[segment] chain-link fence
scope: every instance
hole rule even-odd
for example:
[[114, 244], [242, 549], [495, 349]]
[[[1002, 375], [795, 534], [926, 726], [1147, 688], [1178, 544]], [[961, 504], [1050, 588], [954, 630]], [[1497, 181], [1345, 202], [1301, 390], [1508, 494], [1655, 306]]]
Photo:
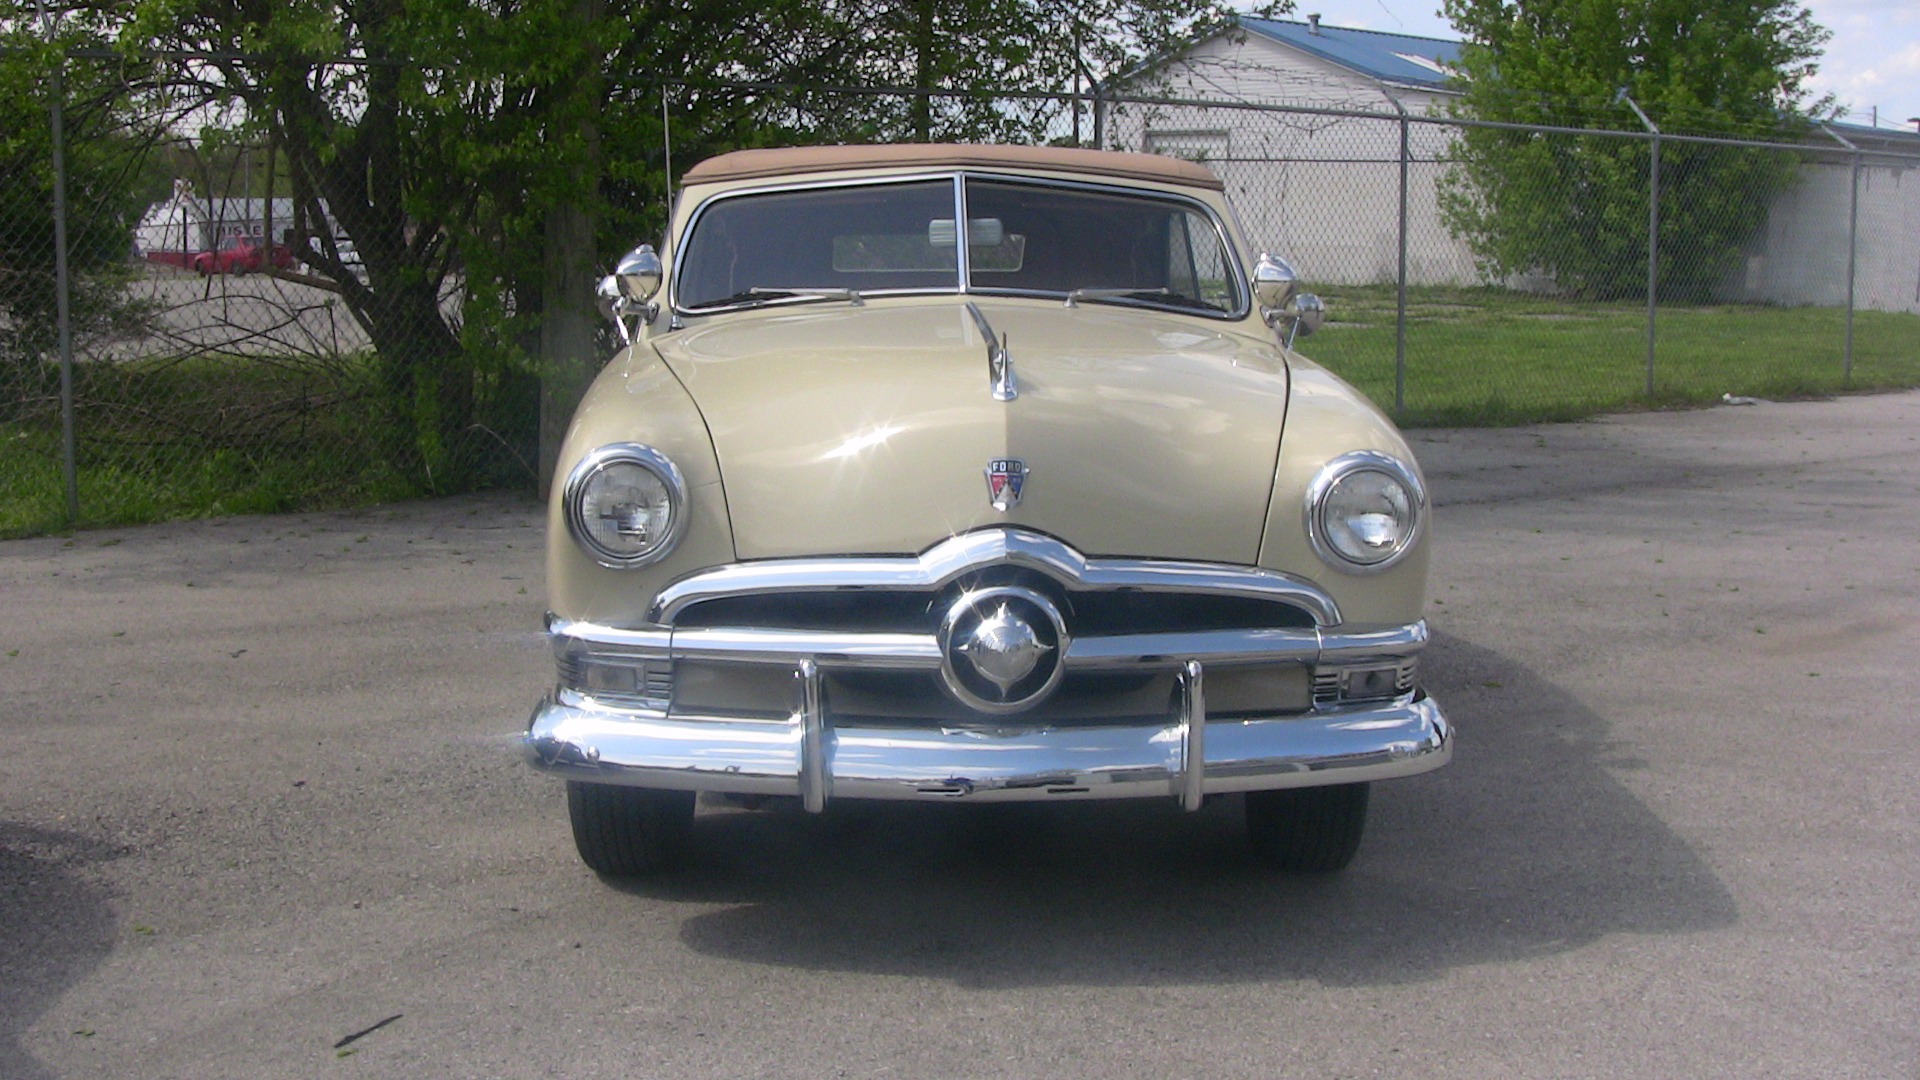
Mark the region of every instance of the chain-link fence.
[[370, 187], [365, 160], [335, 160], [305, 174], [236, 98], [213, 90], [184, 96], [131, 80], [119, 58], [71, 58], [20, 112], [30, 136], [5, 142], [6, 193], [0, 196], [0, 537], [84, 524], [137, 522], [179, 516], [342, 506], [506, 483], [531, 484], [540, 386], [531, 365], [504, 362], [465, 337], [471, 298], [451, 245], [394, 208], [398, 193], [341, 200], [330, 192]]
[[[1091, 145], [1198, 158], [1222, 176], [1253, 246], [1285, 256], [1330, 304], [1329, 324], [1301, 346], [1406, 423], [1492, 423], [1579, 416], [1619, 408], [1920, 384], [1920, 139], [1812, 128], [1797, 142], [1751, 143], [1642, 131], [1518, 128], [1408, 111], [1234, 103], [1098, 93], [1002, 95], [739, 84], [721, 87], [742, 102], [719, 133], [675, 129], [687, 100], [717, 87], [627, 88], [658, 102], [660, 146], [622, 148], [632, 159], [614, 172], [633, 202], [657, 203], [666, 175], [752, 130], [756, 143], [925, 138]], [[534, 298], [465, 261], [447, 229], [376, 183], [365, 159], [329, 160], [320, 174], [218, 94], [185, 102], [118, 82], [114, 64], [80, 59], [15, 108], [22, 137], [1, 141], [9, 183], [0, 198], [0, 536], [98, 522], [349, 503], [492, 483], [534, 483], [541, 388], [516, 311]]]
[[1406, 423], [1476, 423], [1579, 416], [1616, 408], [1914, 385], [1920, 378], [1920, 137], [1812, 126], [1798, 142], [1768, 143], [1638, 131], [1591, 131], [1476, 123], [1428, 113], [1137, 98], [1110, 105], [1110, 146], [1200, 158], [1224, 178], [1253, 244], [1286, 256], [1330, 303], [1329, 327], [1302, 348], [1356, 383]]

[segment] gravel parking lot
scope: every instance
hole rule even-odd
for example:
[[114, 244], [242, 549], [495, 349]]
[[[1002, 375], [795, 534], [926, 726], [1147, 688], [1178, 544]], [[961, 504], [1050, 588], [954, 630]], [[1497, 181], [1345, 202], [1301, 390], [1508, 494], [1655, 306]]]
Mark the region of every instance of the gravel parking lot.
[[1498, 430], [1415, 432], [1439, 509], [1427, 682], [1460, 729], [1453, 766], [1376, 788], [1370, 833], [1352, 870], [1332, 879], [1277, 879], [1246, 860], [1233, 800], [1186, 818], [1164, 805], [835, 807], [827, 816], [702, 810], [698, 867], [642, 887], [598, 881], [572, 854], [561, 787], [517, 763], [513, 739], [552, 673], [538, 630], [543, 591], [539, 508], [517, 496], [458, 499], [335, 514], [218, 520], [0, 544], [0, 1077], [955, 1076], [1920, 1076], [1920, 451], [1920, 393]]

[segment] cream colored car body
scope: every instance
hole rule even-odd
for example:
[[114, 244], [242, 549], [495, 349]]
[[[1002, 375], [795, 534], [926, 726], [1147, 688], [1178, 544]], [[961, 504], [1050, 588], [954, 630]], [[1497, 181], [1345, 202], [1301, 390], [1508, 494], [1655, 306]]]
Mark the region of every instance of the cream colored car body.
[[[1312, 811], [1352, 840], [1309, 836], [1281, 865], [1337, 869], [1357, 845], [1366, 783], [1437, 768], [1451, 757], [1451, 727], [1414, 682], [1415, 656], [1428, 640], [1423, 614], [1430, 537], [1423, 484], [1404, 438], [1360, 393], [1282, 344], [1242, 279], [1234, 312], [1202, 314], [1157, 305], [986, 293], [790, 297], [710, 312], [682, 303], [673, 269], [690, 222], [723, 195], [894, 178], [1006, 178], [1169, 195], [1205, 206], [1245, 276], [1255, 261], [1215, 178], [1200, 166], [1133, 155], [969, 147], [838, 148], [732, 154], [689, 172], [667, 234], [662, 295], [616, 302], [633, 336], [585, 394], [560, 454], [548, 527], [549, 625], [563, 677], [523, 740], [532, 763], [571, 781], [573, 823], [583, 859], [602, 872], [650, 869], [658, 852], [608, 837], [642, 835], [658, 805], [615, 798], [622, 789], [796, 796], [816, 812], [831, 798], [1076, 799], [1166, 794], [1190, 810], [1212, 795], [1340, 785], [1360, 798]], [[657, 561], [621, 568], [589, 553], [570, 531], [569, 481], [591, 453], [637, 443], [672, 460], [686, 489], [679, 540]], [[1330, 464], [1360, 454], [1399, 464], [1422, 524], [1386, 568], [1343, 566], [1309, 535], [1309, 494]], [[877, 595], [906, 588], [940, 629], [853, 634], [824, 614], [803, 630], [740, 620], [737, 604], [717, 623], [683, 617], [702, 600]], [[1284, 599], [1300, 620], [1237, 630], [1180, 607], [1193, 632], [1154, 624], [1156, 596], [1177, 609], [1187, 584], [1224, 604]], [[955, 686], [999, 673], [994, 665], [1082, 671], [1080, 689], [1045, 704], [1054, 683], [1005, 708]], [[964, 642], [956, 620], [986, 620], [992, 587], [1017, 580], [1057, 596], [1023, 608], [1006, 642], [975, 625]], [[1102, 638], [1079, 603], [1097, 594], [1124, 604], [1143, 629]], [[989, 467], [1010, 460], [1028, 470], [1017, 503], [1001, 510], [990, 500]], [[981, 316], [1004, 346], [1017, 394], [997, 396]], [[925, 685], [930, 702], [903, 706], [900, 685]]]
[[[1166, 311], [990, 296], [971, 297], [1008, 338], [1023, 393], [1012, 403], [995, 402], [985, 393], [984, 341], [963, 307], [968, 296], [875, 298], [858, 307], [829, 301], [683, 318], [673, 330], [672, 293], [632, 346], [615, 357], [585, 396], [561, 452], [554, 491], [581, 455], [608, 442], [639, 442], [664, 450], [678, 462], [695, 494], [690, 534], [666, 561], [638, 570], [608, 570], [568, 542], [557, 496], [550, 511], [548, 578], [551, 609], [563, 619], [618, 625], [639, 618], [660, 586], [690, 571], [737, 560], [813, 554], [915, 553], [950, 535], [993, 524], [1026, 525], [1060, 537], [1087, 553], [1243, 563], [1310, 577], [1336, 597], [1349, 624], [1413, 623], [1424, 615], [1428, 544], [1379, 575], [1342, 575], [1316, 557], [1304, 529], [1306, 487], [1325, 462], [1354, 450], [1375, 450], [1415, 463], [1401, 433], [1362, 394], [1297, 352], [1286, 351], [1256, 310], [1232, 321]], [[993, 458], [1021, 458], [1032, 470], [1026, 499], [1008, 515], [991, 509], [981, 470]], [[684, 188], [668, 236], [679, 238], [692, 211], [717, 194], [796, 180], [783, 175]], [[1127, 185], [1200, 199], [1219, 215], [1244, 263], [1250, 249], [1220, 191], [1127, 179]], [[929, 174], [917, 164], [807, 175], [818, 182]], [[993, 174], [1087, 182], [1084, 172], [972, 167]]]

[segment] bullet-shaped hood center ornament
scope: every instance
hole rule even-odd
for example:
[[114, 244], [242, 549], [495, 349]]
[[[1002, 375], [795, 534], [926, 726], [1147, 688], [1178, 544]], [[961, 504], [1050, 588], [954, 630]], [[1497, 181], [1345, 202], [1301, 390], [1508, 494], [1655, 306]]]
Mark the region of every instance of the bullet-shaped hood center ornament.
[[973, 301], [967, 301], [966, 307], [985, 340], [988, 356], [990, 391], [994, 401], [1009, 402], [1018, 398], [1018, 388], [1004, 335], [997, 335], [984, 313]]

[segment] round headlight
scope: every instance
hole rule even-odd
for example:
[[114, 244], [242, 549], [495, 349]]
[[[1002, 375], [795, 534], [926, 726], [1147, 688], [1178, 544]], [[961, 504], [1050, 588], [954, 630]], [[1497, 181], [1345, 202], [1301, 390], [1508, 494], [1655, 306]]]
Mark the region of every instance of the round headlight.
[[611, 568], [629, 568], [647, 565], [665, 557], [674, 547], [684, 529], [687, 498], [685, 483], [677, 467], [664, 454], [639, 444], [614, 444], [599, 448], [582, 459], [570, 473], [563, 495], [565, 515], [574, 539], [600, 564]]
[[1376, 573], [1398, 562], [1414, 545], [1422, 528], [1427, 498], [1416, 472], [1392, 456], [1370, 450], [1341, 455], [1322, 468], [1309, 489], [1306, 510], [1308, 532], [1314, 548], [1329, 564], [1349, 573]]

